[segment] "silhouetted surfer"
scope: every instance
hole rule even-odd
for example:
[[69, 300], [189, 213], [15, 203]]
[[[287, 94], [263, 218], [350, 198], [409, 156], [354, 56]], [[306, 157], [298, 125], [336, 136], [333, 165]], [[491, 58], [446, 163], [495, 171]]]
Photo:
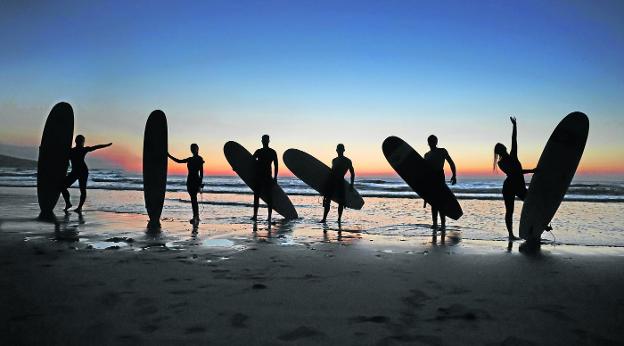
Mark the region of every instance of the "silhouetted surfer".
[[80, 193], [80, 201], [78, 207], [74, 210], [79, 213], [80, 213], [86, 198], [86, 191], [89, 172], [88, 168], [85, 162], [85, 157], [87, 153], [113, 145], [111, 143], [98, 145], [87, 147], [84, 146], [85, 142], [85, 137], [82, 135], [77, 135], [75, 139], [75, 147], [71, 148], [70, 151], [69, 157], [71, 164], [71, 170], [65, 179], [62, 194], [66, 205], [64, 210], [68, 211], [72, 206], [68, 189], [77, 179], [79, 183]]
[[[257, 216], [260, 196], [264, 194], [268, 209], [268, 222], [271, 223], [272, 207], [272, 198], [271, 191], [273, 184], [277, 184], [278, 166], [278, 159], [275, 150], [269, 147], [270, 138], [266, 134], [262, 136], [262, 141], [263, 147], [254, 152], [253, 157], [256, 161], [255, 174], [254, 204], [254, 208], [252, 220], [257, 220]], [[274, 164], [274, 173], [272, 176], [272, 164]]]
[[186, 163], [187, 165], [188, 172], [186, 184], [188, 193], [189, 193], [192, 205], [193, 218], [189, 221], [194, 224], [196, 224], [200, 221], [197, 194], [200, 193], [204, 185], [203, 182], [203, 165], [205, 161], [203, 159], [199, 154], [199, 148], [197, 144], [193, 143], [190, 148], [192, 156], [184, 159], [178, 159], [168, 153], [169, 158], [178, 163]]
[[512, 138], [512, 147], [510, 153], [507, 153], [507, 149], [502, 143], [497, 143], [494, 148], [494, 159], [493, 168], [495, 171], [497, 165], [507, 176], [504, 182], [502, 191], [506, 210], [505, 217], [506, 226], [508, 231], [509, 239], [514, 240], [519, 239], [513, 235], [512, 225], [515, 197], [517, 196], [520, 200], [524, 200], [527, 192], [526, 185], [524, 178], [524, 174], [530, 173], [534, 173], [536, 169], [528, 170], [524, 170], [517, 156], [517, 126], [515, 117], [509, 117], [513, 125]]
[[321, 222], [325, 222], [330, 209], [330, 204], [333, 196], [338, 202], [338, 221], [340, 224], [344, 205], [345, 195], [344, 176], [348, 170], [350, 173], [350, 187], [353, 188], [355, 175], [351, 160], [344, 156], [345, 149], [343, 144], [337, 144], [336, 151], [338, 156], [332, 160], [331, 174], [324, 192], [323, 200], [324, 212]]
[[[444, 167], [445, 161], [448, 162], [452, 172], [452, 176], [449, 182], [453, 185], [456, 185], [456, 167], [452, 159], [445, 148], [437, 148], [438, 138], [434, 135], [430, 135], [427, 140], [430, 148], [430, 151], [425, 154], [424, 158], [435, 172], [437, 181], [433, 183], [442, 184], [446, 184], [445, 178]], [[445, 230], [445, 215], [440, 212], [437, 208], [432, 205], [431, 211], [432, 215], [432, 229], [436, 229], [437, 227], [438, 212], [440, 214], [441, 224], [441, 228]]]

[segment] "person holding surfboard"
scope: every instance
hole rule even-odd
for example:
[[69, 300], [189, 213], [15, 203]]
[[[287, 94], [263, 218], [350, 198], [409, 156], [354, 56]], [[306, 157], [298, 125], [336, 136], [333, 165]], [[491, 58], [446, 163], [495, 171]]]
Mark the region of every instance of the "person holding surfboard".
[[340, 224], [345, 202], [345, 186], [344, 176], [348, 170], [350, 173], [350, 188], [353, 189], [355, 175], [351, 160], [345, 156], [344, 157], [345, 148], [343, 144], [337, 144], [336, 151], [338, 156], [332, 160], [331, 173], [326, 186], [323, 196], [324, 215], [320, 223], [325, 223], [330, 209], [330, 204], [333, 196], [336, 200], [340, 201], [338, 205], [338, 222]]
[[[260, 196], [265, 195], [268, 211], [268, 223], [271, 224], [272, 206], [272, 197], [271, 190], [274, 184], [277, 184], [278, 166], [278, 159], [275, 150], [269, 147], [270, 138], [265, 133], [261, 139], [263, 147], [255, 151], [253, 155], [256, 164], [255, 169], [255, 174], [254, 205], [253, 217], [250, 219], [256, 222]], [[272, 163], [274, 166], [274, 174], [272, 174]]]
[[63, 187], [61, 191], [66, 205], [63, 211], [67, 212], [72, 206], [68, 189], [77, 179], [79, 183], [80, 193], [80, 201], [78, 206], [74, 211], [78, 213], [82, 213], [82, 208], [86, 199], [86, 191], [89, 172], [88, 168], [85, 162], [85, 157], [87, 153], [113, 145], [112, 143], [90, 146], [85, 146], [85, 137], [82, 135], [77, 135], [75, 139], [75, 147], [70, 149], [69, 158], [71, 165], [71, 172], [66, 176]]
[[168, 157], [177, 163], [186, 163], [187, 165], [188, 172], [186, 184], [188, 192], [190, 196], [192, 206], [193, 218], [189, 221], [193, 224], [196, 224], [200, 222], [197, 194], [201, 193], [201, 189], [204, 187], [203, 180], [203, 165], [205, 162], [199, 154], [199, 146], [195, 143], [190, 145], [190, 150], [193, 156], [183, 159], [179, 159], [173, 156], [169, 153], [166, 153]]
[[[451, 185], [456, 185], [456, 167], [452, 159], [445, 148], [441, 148], [437, 147], [438, 139], [435, 135], [430, 135], [427, 140], [430, 148], [430, 151], [425, 154], [424, 158], [435, 173], [436, 180], [433, 184], [446, 184], [444, 168], [445, 161], [447, 161], [452, 171], [452, 176], [450, 180]], [[438, 214], [440, 215], [441, 223], [441, 230], [445, 229], [446, 216], [442, 213], [437, 208], [432, 205], [431, 211], [432, 217], [432, 224], [431, 228], [435, 230], [438, 228]]]
[[523, 169], [517, 155], [517, 125], [515, 117], [510, 117], [513, 126], [512, 135], [512, 145], [511, 150], [508, 154], [506, 146], [501, 143], [497, 143], [494, 148], [494, 154], [493, 169], [495, 172], [497, 167], [506, 174], [506, 178], [503, 184], [502, 192], [506, 209], [505, 216], [505, 221], [510, 241], [520, 239], [513, 235], [512, 225], [515, 197], [524, 201], [527, 191], [524, 174], [530, 173], [534, 173], [536, 169], [527, 170]]

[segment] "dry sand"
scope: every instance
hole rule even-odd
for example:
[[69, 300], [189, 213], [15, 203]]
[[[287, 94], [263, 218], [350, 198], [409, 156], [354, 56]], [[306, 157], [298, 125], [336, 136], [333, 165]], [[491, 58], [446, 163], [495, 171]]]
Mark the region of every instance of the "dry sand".
[[[431, 240], [405, 242], [359, 234], [343, 234], [340, 240], [336, 232], [312, 235], [309, 242], [285, 245], [279, 232], [238, 230], [237, 246], [211, 247], [190, 241], [181, 246], [167, 246], [166, 235], [149, 235], [119, 249], [99, 250], [75, 241], [81, 237], [67, 227], [55, 232], [54, 226], [26, 221], [20, 214], [11, 219], [5, 216], [0, 226], [0, 285], [1, 289], [0, 332], [2, 344], [40, 344], [63, 345], [86, 344], [235, 344], [283, 345], [294, 344], [386, 345], [399, 344], [533, 345], [596, 345], [623, 344], [624, 337], [624, 250], [616, 248], [546, 246], [538, 254], [527, 255], [518, 252], [516, 242], [509, 253], [504, 242], [447, 241], [447, 246]], [[94, 212], [87, 215], [90, 227], [103, 230], [121, 225], [109, 222], [113, 218], [139, 234], [143, 217], [134, 215], [129, 223], [127, 216]], [[201, 225], [199, 232], [210, 229], [211, 225]]]

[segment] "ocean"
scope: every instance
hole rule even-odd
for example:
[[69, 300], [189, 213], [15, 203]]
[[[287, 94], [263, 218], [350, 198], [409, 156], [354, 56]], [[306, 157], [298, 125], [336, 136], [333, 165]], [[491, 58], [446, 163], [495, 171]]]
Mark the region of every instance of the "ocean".
[[[557, 244], [592, 246], [624, 246], [624, 179], [579, 178], [574, 180], [552, 223], [553, 233], [544, 233], [543, 238]], [[362, 210], [345, 210], [341, 229], [348, 232], [393, 237], [397, 240], [413, 237], [431, 237], [431, 217], [429, 208], [423, 208], [422, 200], [398, 177], [361, 177], [356, 180], [355, 186], [364, 198], [366, 203]], [[458, 183], [450, 188], [460, 200], [465, 215], [458, 220], [447, 220], [448, 233], [463, 239], [497, 241], [506, 241], [507, 234], [504, 223], [504, 206], [501, 193], [504, 176], [464, 179], [460, 178]], [[94, 169], [90, 171], [88, 196], [85, 211], [96, 211], [145, 215], [141, 175], [119, 171]], [[252, 210], [252, 192], [237, 176], [205, 176], [205, 189], [200, 197], [202, 222], [206, 224], [229, 224], [248, 225]], [[286, 227], [291, 231], [301, 228], [322, 230], [326, 228], [336, 229], [336, 207], [330, 213], [328, 227], [318, 223], [322, 215], [321, 197], [295, 177], [279, 177], [279, 183], [292, 200], [301, 218], [281, 227]], [[163, 218], [176, 221], [187, 222], [191, 215], [190, 201], [186, 189], [184, 176], [169, 176]], [[2, 168], [0, 172], [0, 191], [19, 187], [30, 188], [36, 187], [36, 171], [32, 170]], [[522, 201], [517, 201], [514, 220], [517, 235]], [[78, 189], [71, 189], [73, 203], [77, 205]], [[260, 218], [265, 217], [266, 211], [260, 210]], [[57, 207], [63, 207], [62, 199]]]

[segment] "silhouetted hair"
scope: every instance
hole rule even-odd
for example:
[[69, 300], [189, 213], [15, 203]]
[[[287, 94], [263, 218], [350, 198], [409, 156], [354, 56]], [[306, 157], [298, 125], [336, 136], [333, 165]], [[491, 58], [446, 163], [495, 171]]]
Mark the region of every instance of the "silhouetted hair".
[[433, 147], [434, 146], [436, 146], [438, 142], [438, 138], [434, 135], [430, 135], [427, 140], [429, 145]]
[[198, 151], [199, 150], [199, 146], [195, 143], [192, 143], [190, 146], [191, 153], [192, 151], [193, 153]]
[[501, 159], [502, 155], [500, 152], [504, 152], [506, 151], [506, 147], [501, 143], [497, 143], [494, 148], [493, 168], [493, 171], [496, 172], [497, 170], [497, 164], [500, 159]]
[[80, 142], [84, 143], [85, 141], [85, 137], [82, 135], [78, 135], [75, 137], [75, 141], [76, 143]]
[[269, 135], [265, 134], [262, 136], [262, 142], [269, 141], [270, 138]]
[[338, 144], [336, 148], [336, 151], [340, 151], [344, 152], [345, 150], [345, 148], [343, 144]]

